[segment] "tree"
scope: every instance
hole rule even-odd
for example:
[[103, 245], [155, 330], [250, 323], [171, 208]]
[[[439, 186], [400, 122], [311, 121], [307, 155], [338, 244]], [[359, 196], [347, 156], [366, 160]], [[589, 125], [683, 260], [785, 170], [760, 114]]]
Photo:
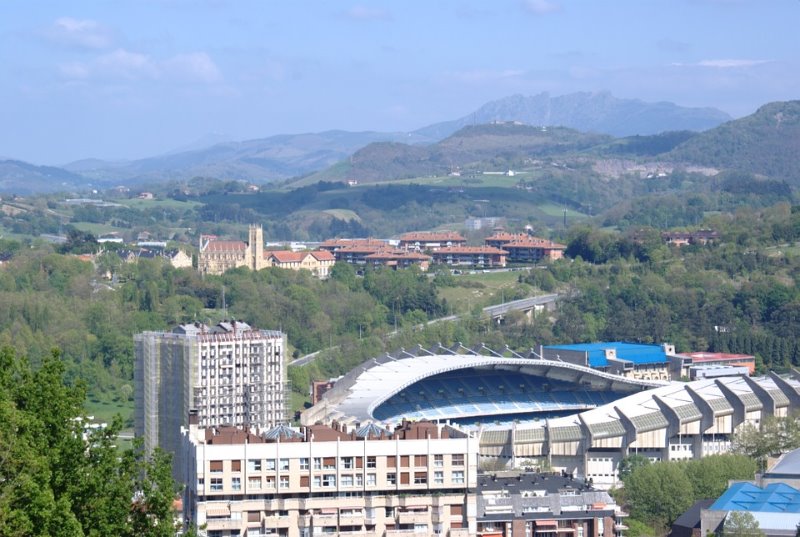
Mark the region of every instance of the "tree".
[[626, 500], [630, 508], [631, 515], [639, 520], [651, 523], [665, 525], [671, 524], [677, 517], [690, 507], [693, 501], [692, 492], [692, 485], [682, 468], [678, 464], [662, 462], [637, 467], [629, 476], [625, 482]]
[[650, 460], [645, 456], [637, 454], [632, 454], [623, 458], [620, 462], [618, 468], [619, 479], [624, 482], [636, 469], [650, 464]]
[[730, 511], [726, 517], [723, 528], [723, 537], [765, 537], [766, 534], [761, 530], [758, 522], [750, 512], [744, 511]]
[[116, 446], [122, 423], [118, 416], [107, 428], [88, 430], [84, 416], [85, 390], [81, 384], [70, 385], [65, 380], [65, 365], [57, 351], [41, 359], [41, 366], [34, 370], [27, 360], [18, 357], [10, 347], [0, 350], [0, 442], [0, 535], [19, 537], [37, 536], [58, 537], [119, 535], [123, 537], [146, 536], [162, 537], [173, 536], [176, 530], [171, 505], [179, 490], [172, 477], [169, 457], [158, 451], [149, 459], [143, 456], [141, 444], [120, 453]]

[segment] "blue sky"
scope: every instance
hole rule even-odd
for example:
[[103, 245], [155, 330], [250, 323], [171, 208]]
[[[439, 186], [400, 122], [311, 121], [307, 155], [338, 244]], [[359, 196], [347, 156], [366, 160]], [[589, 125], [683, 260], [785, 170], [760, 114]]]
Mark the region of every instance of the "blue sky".
[[486, 102], [513, 94], [564, 93], [609, 90], [616, 96], [653, 101], [668, 100], [684, 106], [715, 106], [737, 117], [748, 114], [767, 101], [797, 99], [800, 86], [800, 0], [439, 0], [354, 2], [213, 0], [47, 1], [7, 0], [0, 2], [0, 155], [40, 164], [61, 164], [81, 158], [138, 158], [167, 152], [214, 132], [238, 140], [327, 129], [404, 131], [464, 116]]

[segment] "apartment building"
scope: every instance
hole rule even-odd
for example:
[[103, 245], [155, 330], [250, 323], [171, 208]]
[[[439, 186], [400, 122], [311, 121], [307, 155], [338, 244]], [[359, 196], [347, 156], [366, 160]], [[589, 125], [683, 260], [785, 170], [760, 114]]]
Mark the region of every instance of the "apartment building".
[[135, 354], [135, 434], [143, 438], [146, 451], [150, 452], [158, 446], [180, 458], [181, 427], [187, 426], [189, 411], [196, 410], [199, 425], [206, 427], [228, 425], [268, 428], [284, 422], [286, 415], [285, 335], [278, 331], [256, 330], [243, 322], [231, 321], [212, 326], [197, 323], [181, 325], [169, 332], [144, 332], [134, 336]]
[[607, 492], [596, 490], [588, 483], [565, 473], [520, 473], [503, 472], [496, 474], [479, 476], [477, 488], [478, 537], [516, 537], [568, 535], [575, 537], [618, 537], [627, 529], [623, 518], [627, 516]]
[[214, 537], [234, 535], [271, 535], [285, 537], [309, 537], [313, 535], [373, 535], [396, 537], [412, 534], [465, 537], [476, 534], [476, 508], [474, 491], [477, 481], [478, 438], [452, 426], [427, 422], [404, 422], [391, 431], [371, 424], [350, 429], [335, 423], [296, 429], [280, 426], [261, 434], [234, 428], [199, 428], [194, 417], [189, 428], [183, 430], [184, 469], [186, 486], [184, 501], [186, 520]]

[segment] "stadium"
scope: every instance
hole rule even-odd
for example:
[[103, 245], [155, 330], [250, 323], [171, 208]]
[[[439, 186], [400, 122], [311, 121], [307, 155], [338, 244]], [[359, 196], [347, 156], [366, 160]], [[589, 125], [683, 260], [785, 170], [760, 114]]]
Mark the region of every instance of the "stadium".
[[729, 451], [734, 431], [748, 423], [757, 425], [768, 415], [784, 416], [800, 408], [800, 374], [794, 372], [787, 378], [772, 373], [767, 377], [734, 376], [683, 383], [640, 379], [616, 375], [573, 363], [543, 358], [538, 353], [522, 356], [505, 348], [501, 353], [484, 346], [472, 350], [459, 345], [398, 352], [369, 360], [340, 379], [321, 401], [302, 413], [301, 422], [306, 426], [317, 422], [362, 425], [368, 422], [389, 426], [406, 419], [455, 422], [479, 431], [481, 457], [485, 463], [497, 466], [537, 466], [566, 471], [592, 480], [596, 487], [609, 488], [617, 484], [618, 464], [624, 456], [635, 452], [657, 461], [700, 457]]

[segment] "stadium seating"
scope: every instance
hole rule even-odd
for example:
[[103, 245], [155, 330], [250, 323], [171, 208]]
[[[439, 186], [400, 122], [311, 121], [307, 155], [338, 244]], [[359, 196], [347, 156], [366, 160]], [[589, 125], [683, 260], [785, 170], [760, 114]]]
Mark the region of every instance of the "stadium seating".
[[385, 421], [398, 421], [403, 418], [414, 419], [444, 419], [473, 421], [477, 416], [492, 416], [500, 419], [515, 416], [541, 419], [596, 407], [619, 399], [623, 394], [608, 392], [589, 391], [577, 385], [555, 380], [497, 370], [468, 369], [440, 374], [420, 381], [391, 397], [376, 408], [373, 414], [375, 418]]

